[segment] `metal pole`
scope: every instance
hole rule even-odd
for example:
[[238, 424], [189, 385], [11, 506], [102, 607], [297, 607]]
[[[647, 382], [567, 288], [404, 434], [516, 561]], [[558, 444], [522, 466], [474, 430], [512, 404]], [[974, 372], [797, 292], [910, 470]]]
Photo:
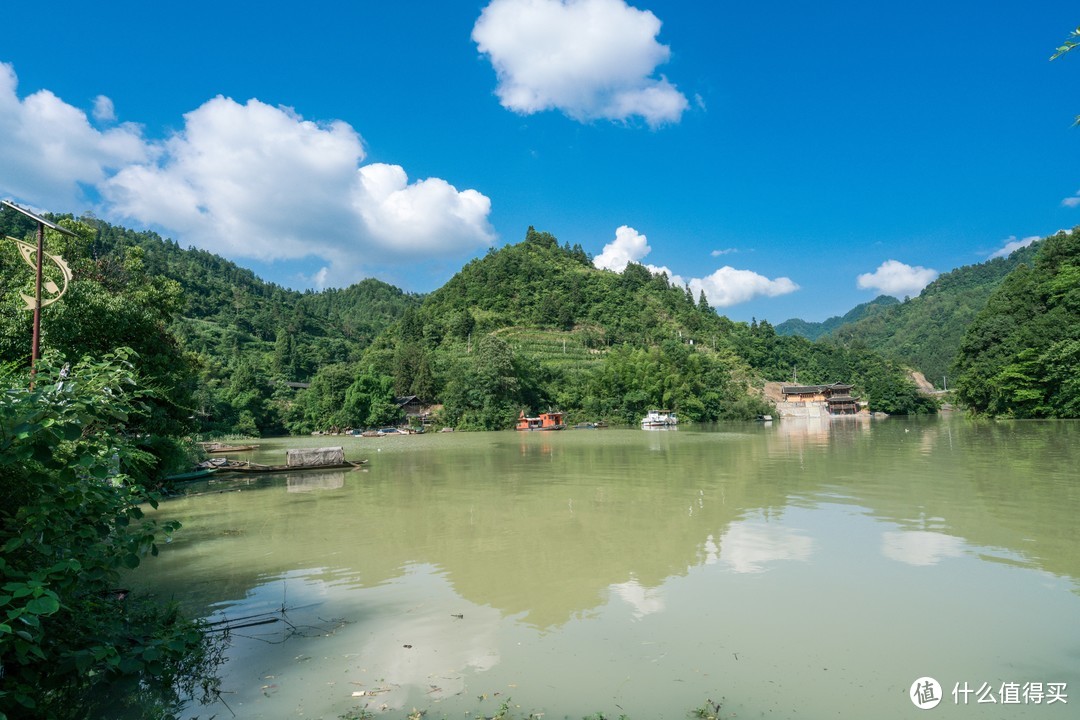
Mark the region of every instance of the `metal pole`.
[[[35, 295], [33, 311], [33, 327], [30, 380], [30, 389], [33, 389], [36, 370], [36, 363], [40, 354], [40, 333], [42, 298], [44, 242], [44, 228], [48, 227], [59, 233], [73, 237], [77, 237], [75, 233], [16, 205], [8, 200], [0, 200], [0, 207], [9, 208], [30, 218], [36, 222], [38, 227], [37, 236], [37, 256], [35, 262]], [[59, 266], [64, 274], [65, 286], [71, 275], [65, 263], [57, 259]], [[29, 262], [29, 257], [23, 254], [24, 258]], [[59, 296], [49, 301], [54, 302]]]
[[44, 252], [43, 248], [44, 236], [44, 224], [39, 221], [37, 236], [36, 273], [35, 288], [35, 304], [33, 318], [32, 353], [31, 358], [31, 388], [32, 390], [36, 369], [36, 362], [39, 356], [40, 344], [41, 300], [43, 266], [42, 259]]

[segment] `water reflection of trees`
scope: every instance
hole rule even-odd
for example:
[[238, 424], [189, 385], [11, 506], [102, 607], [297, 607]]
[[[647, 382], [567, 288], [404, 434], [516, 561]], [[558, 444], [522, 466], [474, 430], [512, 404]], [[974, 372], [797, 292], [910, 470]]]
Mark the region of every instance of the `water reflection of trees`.
[[785, 420], [770, 428], [728, 425], [717, 432], [637, 433], [630, 431], [561, 434], [556, 438], [527, 438], [505, 433], [479, 450], [463, 443], [378, 457], [367, 474], [350, 474], [340, 487], [291, 495], [276, 487], [173, 502], [165, 511], [187, 519], [186, 528], [149, 571], [164, 591], [179, 595], [191, 592], [209, 602], [241, 596], [259, 579], [299, 568], [326, 568], [336, 582], [368, 588], [398, 577], [413, 563], [437, 566], [463, 599], [516, 615], [537, 628], [553, 627], [606, 601], [612, 591], [635, 594], [649, 608], [650, 589], [696, 565], [719, 559], [738, 571], [778, 559], [803, 559], [813, 552], [812, 537], [780, 530], [774, 522], [792, 503], [808, 508], [822, 502], [852, 504], [884, 522], [881, 551], [888, 557], [928, 561], [952, 556], [960, 545], [996, 548], [1058, 575], [1080, 578], [1076, 514], [1080, 507], [1080, 490], [1068, 471], [1075, 466], [1078, 425], [1022, 423], [972, 424], [961, 419], [917, 421], [893, 418], [888, 421], [833, 423], [824, 428], [801, 428]]

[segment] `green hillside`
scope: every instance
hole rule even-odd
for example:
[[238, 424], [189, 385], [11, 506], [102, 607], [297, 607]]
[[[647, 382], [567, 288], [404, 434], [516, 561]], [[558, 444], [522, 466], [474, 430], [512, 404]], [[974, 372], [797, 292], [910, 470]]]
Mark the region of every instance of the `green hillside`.
[[470, 263], [372, 344], [353, 373], [361, 378], [349, 387], [347, 367], [326, 368], [298, 403], [305, 408], [297, 430], [330, 422], [336, 425], [378, 424], [391, 393], [416, 395], [443, 405], [441, 422], [465, 428], [507, 428], [521, 410], [536, 412], [558, 407], [571, 419], [636, 423], [648, 408], [675, 408], [688, 420], [747, 418], [770, 410], [759, 392], [765, 381], [787, 379], [794, 364], [809, 383], [848, 379], [878, 408], [891, 412], [917, 412], [929, 409], [905, 378], [903, 368], [871, 352], [777, 335], [767, 323], [736, 323], [717, 314], [700, 296], [695, 299], [686, 288], [672, 287], [665, 275], [654, 275], [641, 265], [631, 264], [621, 274], [595, 268], [581, 248], [560, 246], [553, 236], [530, 228], [523, 242], [494, 250]]
[[887, 295], [881, 295], [875, 299], [857, 306], [842, 316], [835, 316], [820, 322], [811, 322], [798, 319], [790, 319], [775, 326], [777, 334], [786, 336], [791, 335], [804, 337], [810, 340], [815, 340], [833, 332], [843, 325], [853, 323], [889, 307], [899, 304], [899, 300]]
[[1080, 250], [1080, 228], [1069, 233], [1061, 232], [1042, 241], [1033, 259], [1013, 269], [999, 285], [968, 328], [961, 342], [955, 366], [957, 397], [976, 412], [1025, 418], [1080, 417]]
[[958, 268], [941, 276], [929, 285], [916, 297], [897, 304], [890, 304], [853, 322], [840, 325], [825, 336], [846, 345], [868, 347], [924, 373], [928, 379], [938, 387], [942, 387], [953, 363], [965, 331], [1009, 272], [1033, 258], [1039, 246], [1037, 242], [1008, 256]]
[[[78, 240], [66, 240], [49, 233], [50, 248], [66, 257], [74, 272], [70, 296], [45, 310], [44, 349], [52, 348], [67, 354], [96, 347], [81, 340], [95, 332], [103, 343], [114, 337], [110, 330], [125, 333], [126, 343], [150, 359], [161, 346], [174, 345], [176, 358], [164, 363], [192, 376], [185, 380], [187, 398], [176, 412], [195, 419], [195, 428], [201, 432], [262, 434], [286, 432], [283, 419], [296, 394], [285, 382], [307, 382], [321, 366], [356, 361], [379, 333], [420, 302], [420, 298], [372, 278], [343, 289], [299, 293], [262, 280], [251, 271], [200, 249], [184, 249], [152, 232], [130, 230], [90, 217], [50, 216], [78, 232]], [[21, 300], [7, 289], [26, 284], [30, 276], [9, 242], [0, 253], [0, 278], [4, 278], [3, 308], [12, 310], [0, 320], [0, 359], [10, 361], [28, 358], [30, 351], [30, 313], [20, 310]], [[29, 219], [10, 210], [0, 213], [0, 233], [16, 237], [31, 237], [35, 227]], [[132, 316], [127, 330], [115, 320]], [[145, 296], [148, 302], [131, 304], [124, 301]], [[86, 302], [70, 304], [78, 296]]]
[[361, 363], [375, 373], [389, 369], [395, 391], [442, 401], [445, 422], [464, 427], [493, 428], [508, 426], [522, 409], [538, 412], [557, 407], [570, 413], [571, 419], [599, 418], [635, 423], [649, 406], [679, 407], [691, 420], [752, 416], [764, 406], [744, 390], [753, 371], [731, 351], [730, 336], [735, 325], [666, 280], [635, 264], [621, 274], [596, 269], [580, 247], [560, 246], [553, 236], [530, 228], [523, 242], [493, 251], [471, 262], [442, 287], [430, 294], [415, 313], [408, 312], [400, 324], [373, 344]]
[[102, 258], [121, 258], [137, 247], [149, 275], [167, 278], [180, 284], [184, 302], [175, 330], [193, 351], [219, 354], [222, 343], [244, 355], [250, 349], [266, 356], [274, 352], [274, 344], [283, 336], [292, 340], [283, 357], [276, 357], [264, 370], [288, 380], [305, 381], [323, 364], [352, 360], [388, 325], [401, 317], [405, 307], [416, 305], [419, 299], [381, 281], [368, 279], [347, 288], [301, 293], [261, 280], [253, 272], [209, 252], [194, 248], [184, 249], [152, 232], [137, 232], [94, 220], [93, 254]]

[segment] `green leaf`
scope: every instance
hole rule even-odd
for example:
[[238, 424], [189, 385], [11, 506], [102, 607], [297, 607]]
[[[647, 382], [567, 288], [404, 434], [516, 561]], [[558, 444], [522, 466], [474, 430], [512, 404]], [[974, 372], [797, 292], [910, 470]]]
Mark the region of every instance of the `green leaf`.
[[7, 541], [4, 545], [3, 548], [6, 553], [9, 553], [17, 549], [22, 545], [24, 541], [22, 537], [16, 536]]
[[136, 658], [130, 656], [126, 656], [121, 658], [118, 665], [120, 671], [126, 674], [131, 674], [136, 673], [142, 670], [144, 666], [143, 662]]
[[84, 674], [93, 666], [93, 658], [88, 652], [81, 652], [76, 654], [75, 658], [76, 668], [80, 674]]
[[50, 615], [59, 610], [60, 604], [57, 598], [50, 594], [32, 599], [26, 606], [28, 612], [38, 615]]
[[18, 692], [14, 694], [14, 699], [21, 705], [29, 709], [35, 709], [37, 705], [34, 699], [26, 694]]

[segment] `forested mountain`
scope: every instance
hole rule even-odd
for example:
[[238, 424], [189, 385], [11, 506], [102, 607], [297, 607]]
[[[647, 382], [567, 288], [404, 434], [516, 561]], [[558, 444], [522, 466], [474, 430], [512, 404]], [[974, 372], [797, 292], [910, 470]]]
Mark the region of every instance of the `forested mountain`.
[[[284, 336], [290, 339], [265, 369], [293, 381], [307, 380], [316, 368], [327, 363], [355, 359], [380, 331], [400, 317], [406, 307], [419, 303], [417, 298], [378, 280], [368, 279], [347, 288], [301, 293], [261, 280], [251, 271], [204, 250], [184, 249], [152, 232], [137, 232], [94, 220], [93, 255], [100, 257], [123, 257], [130, 248], [140, 248], [147, 273], [179, 282], [185, 301], [180, 313], [185, 320], [175, 328], [192, 349], [201, 352], [224, 341], [228, 347], [242, 350], [251, 342], [275, 343]], [[206, 324], [215, 326], [225, 337], [213, 337]]]
[[298, 404], [304, 407], [302, 423], [379, 424], [392, 394], [410, 394], [443, 403], [443, 422], [461, 427], [486, 428], [507, 427], [521, 410], [536, 412], [559, 407], [573, 420], [590, 419], [637, 422], [649, 407], [675, 408], [690, 420], [744, 419], [768, 410], [758, 390], [765, 380], [786, 380], [795, 364], [807, 383], [849, 379], [878, 409], [894, 412], [919, 412], [932, 406], [919, 398], [900, 367], [870, 352], [777, 336], [769, 323], [739, 324], [717, 314], [703, 299], [634, 263], [620, 274], [595, 268], [580, 247], [560, 246], [553, 236], [530, 228], [523, 242], [495, 250], [469, 264], [371, 345], [356, 369], [345, 366], [324, 367]]
[[798, 319], [790, 319], [774, 326], [778, 335], [795, 335], [814, 340], [833, 332], [843, 325], [855, 322], [891, 306], [899, 304], [899, 300], [891, 296], [882, 295], [868, 302], [858, 305], [844, 315], [831, 317], [821, 322], [811, 322]]
[[[44, 310], [43, 333], [49, 347], [71, 354], [88, 342], [103, 346], [123, 338], [149, 362], [160, 348], [175, 346], [175, 357], [163, 365], [191, 375], [184, 383], [186, 399], [176, 411], [194, 419], [196, 428], [204, 432], [285, 433], [283, 418], [296, 393], [285, 382], [305, 382], [326, 364], [355, 361], [378, 334], [420, 301], [418, 297], [371, 278], [345, 289], [300, 293], [261, 280], [252, 272], [204, 250], [182, 248], [152, 232], [139, 232], [106, 223], [93, 217], [50, 216], [78, 232], [78, 240], [63, 239], [48, 232], [50, 248], [67, 259], [75, 272], [68, 297]], [[0, 320], [0, 359], [7, 361], [28, 358], [30, 350], [30, 316], [14, 289], [26, 286], [32, 275], [18, 257], [13, 244], [5, 243], [0, 254], [0, 276], [3, 280], [5, 317]], [[19, 238], [31, 238], [36, 226], [30, 219], [9, 209], [0, 214], [0, 233]], [[125, 329], [125, 312], [139, 315]], [[80, 319], [61, 324], [79, 310]], [[92, 302], [83, 296], [88, 292], [100, 302]]]
[[[572, 418], [636, 422], [648, 407], [672, 407], [692, 421], [750, 417], [769, 410], [759, 391], [765, 380], [786, 380], [795, 365], [804, 382], [849, 381], [878, 409], [893, 413], [929, 410], [906, 379], [902, 367], [863, 349], [811, 343], [803, 338], [777, 336], [769, 323], [739, 324], [717, 314], [703, 299], [634, 263], [621, 273], [598, 270], [580, 247], [560, 246], [552, 235], [530, 229], [523, 242], [503, 247], [469, 263], [444, 286], [423, 299], [371, 279], [343, 290], [300, 293], [263, 282], [252, 273], [205, 251], [183, 249], [153, 233], [127, 230], [90, 217], [61, 221], [78, 232], [78, 241], [50, 237], [50, 246], [71, 260], [75, 272], [68, 298], [45, 310], [46, 347], [66, 355], [130, 344], [173, 396], [166, 406], [177, 425], [207, 433], [267, 434], [382, 424], [398, 417], [393, 397], [410, 394], [443, 406], [442, 422], [464, 428], [506, 428], [521, 410], [563, 409]], [[23, 362], [29, 353], [29, 313], [19, 311], [17, 293], [7, 292], [2, 302], [11, 309], [0, 322], [0, 359]], [[0, 256], [0, 274], [9, 288], [27, 280], [12, 246]], [[21, 237], [31, 229], [21, 219], [3, 215], [0, 230]], [[311, 388], [296, 390], [296, 382], [311, 382]]]
[[970, 325], [961, 342], [955, 366], [957, 395], [966, 405], [979, 412], [1025, 418], [1062, 417], [1080, 417], [1080, 228], [1069, 233], [1061, 232], [1042, 241], [1033, 259], [1015, 268], [1000, 284]]
[[[891, 298], [885, 301], [880, 297], [870, 303], [858, 306], [846, 315], [861, 314], [859, 318], [839, 323], [819, 336], [852, 347], [867, 347], [921, 372], [938, 387], [943, 387], [965, 332], [976, 316], [985, 306], [990, 295], [1010, 272], [1023, 263], [1030, 263], [1041, 243], [1037, 242], [1025, 248], [1018, 249], [1007, 257], [961, 267], [944, 274], [924, 288], [920, 295], [900, 303]], [[802, 321], [782, 322], [785, 333], [798, 334]], [[866, 305], [876, 305], [872, 311]]]

